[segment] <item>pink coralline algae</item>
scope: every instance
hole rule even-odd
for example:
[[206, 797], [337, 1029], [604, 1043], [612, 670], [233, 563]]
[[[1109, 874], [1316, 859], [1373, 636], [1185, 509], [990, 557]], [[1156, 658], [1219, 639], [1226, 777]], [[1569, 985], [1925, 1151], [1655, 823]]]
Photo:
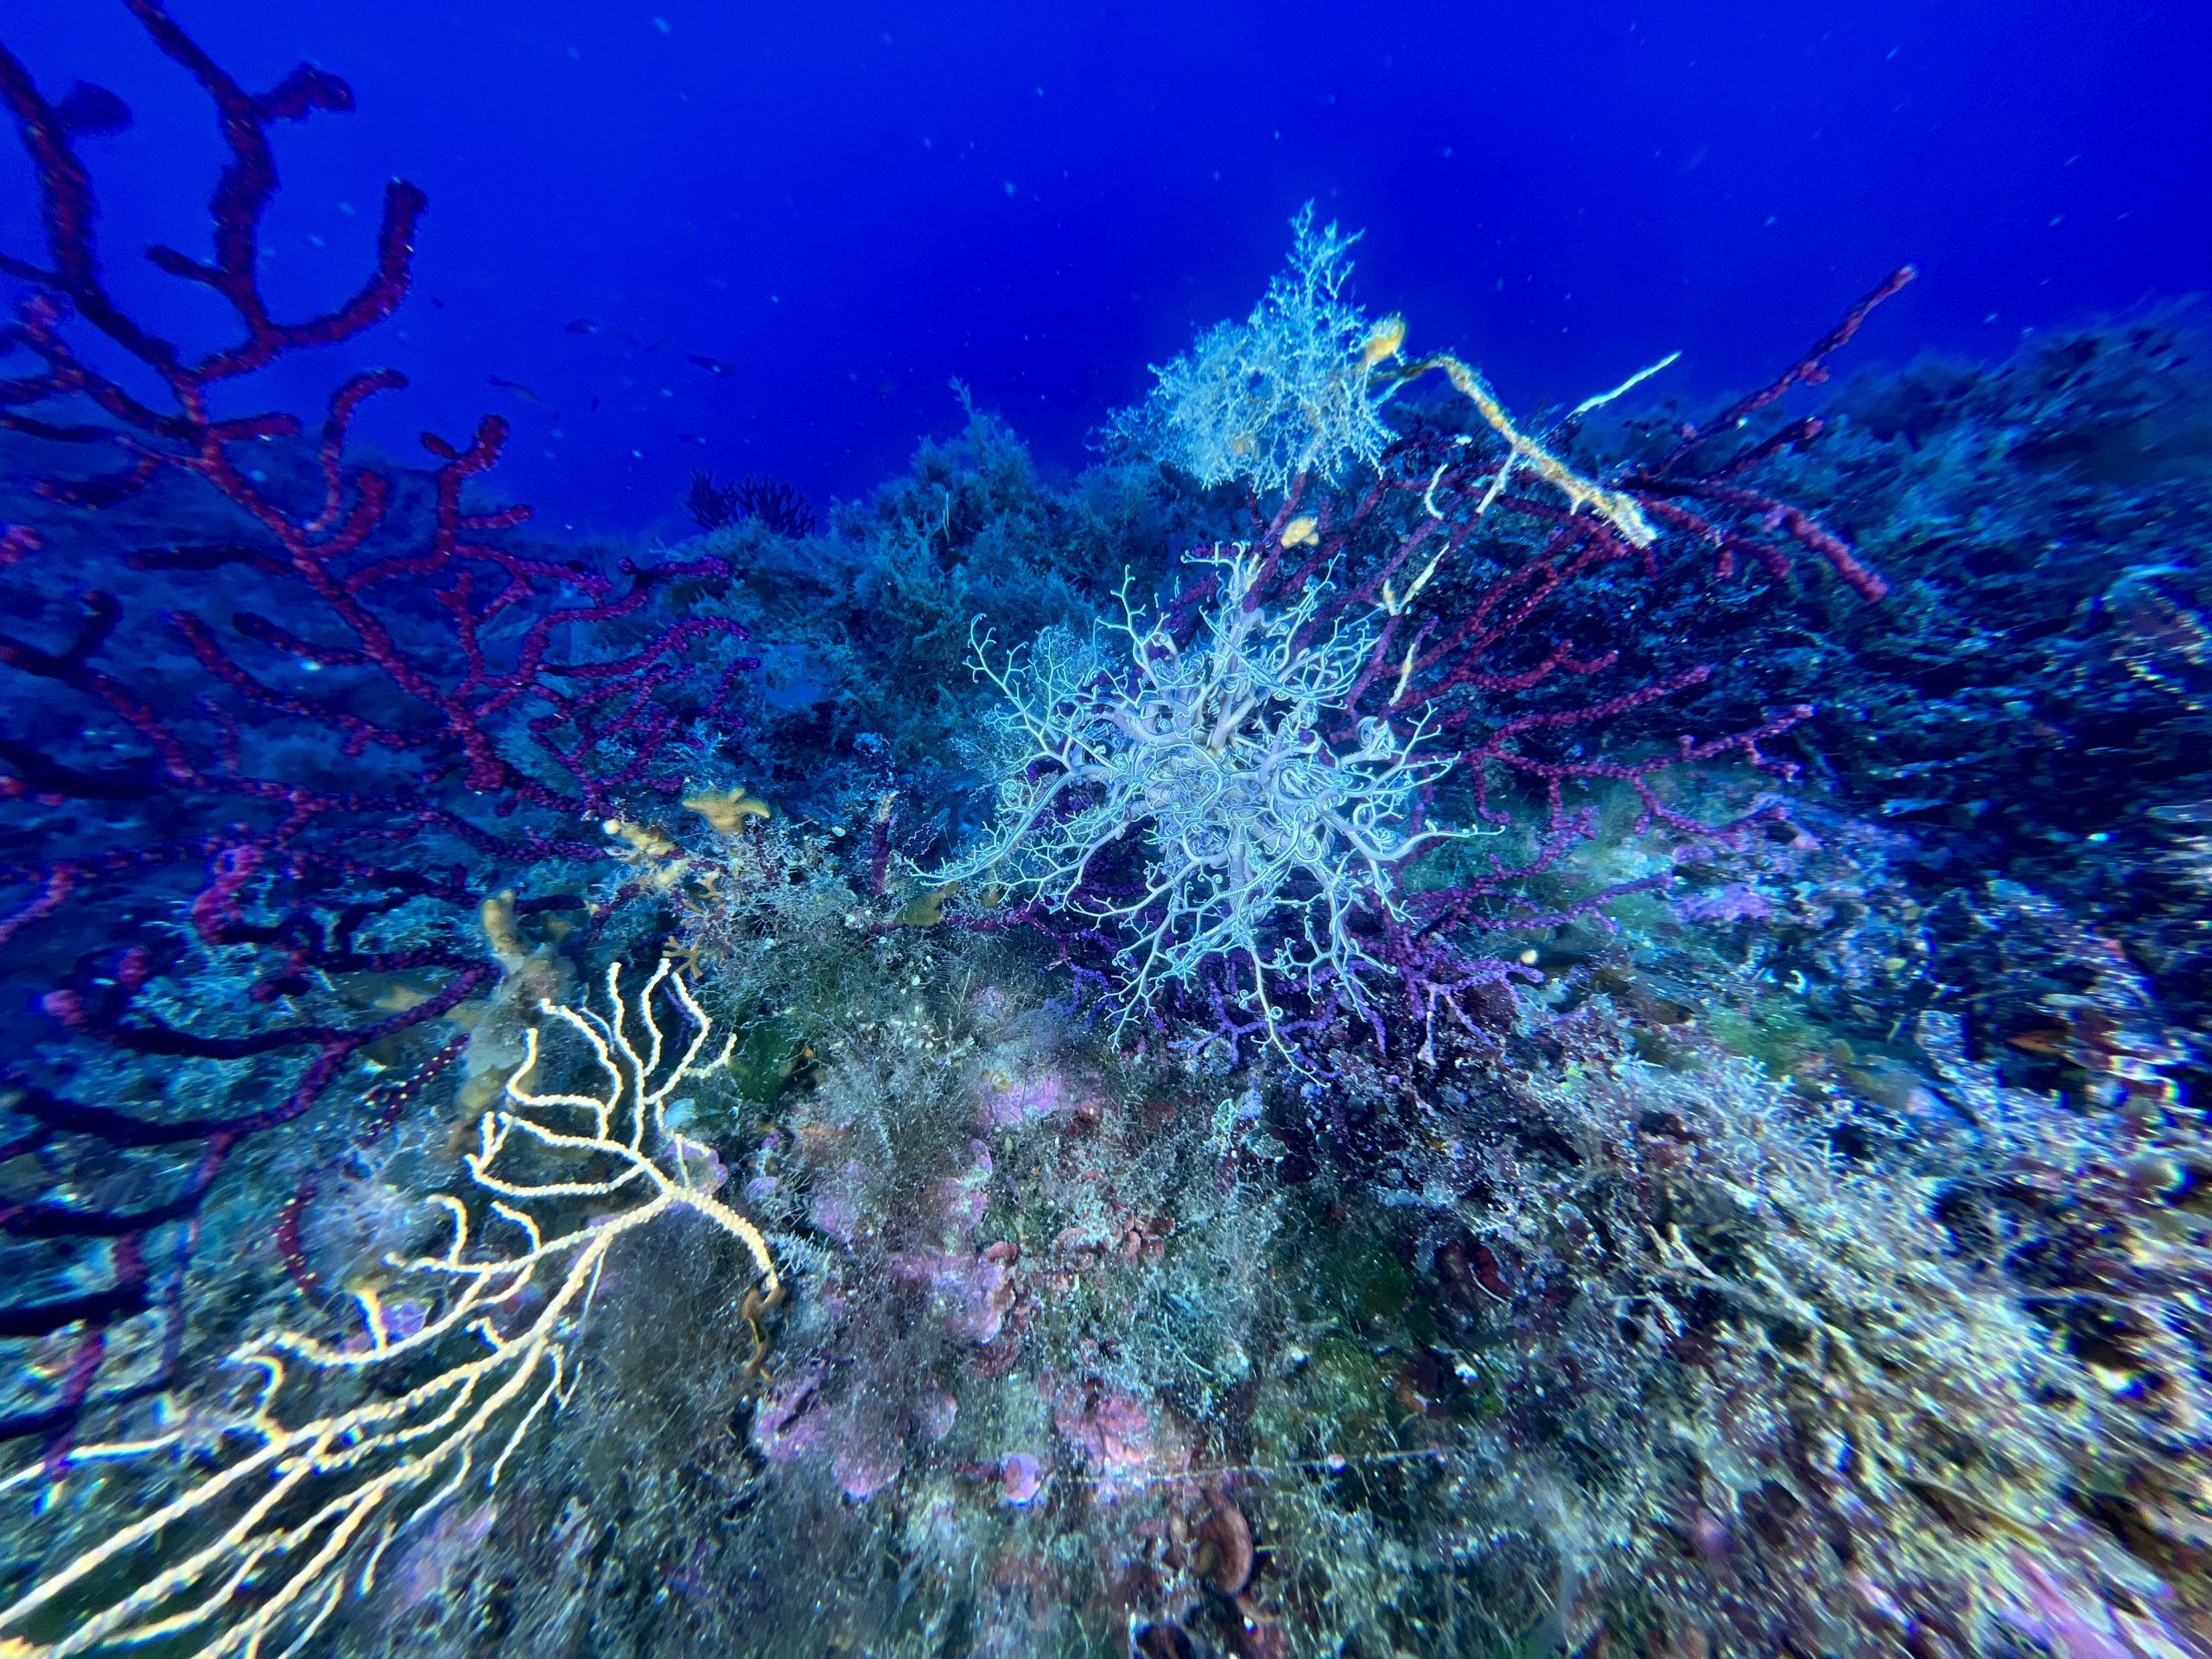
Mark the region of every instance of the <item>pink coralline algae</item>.
[[1031, 1454], [1020, 1452], [1008, 1455], [1002, 1460], [1000, 1471], [1001, 1500], [1009, 1505], [1023, 1506], [1032, 1502], [1042, 1489], [1043, 1478], [1039, 1460]]
[[853, 1446], [842, 1449], [834, 1459], [834, 1472], [843, 1496], [855, 1502], [863, 1501], [898, 1478], [904, 1470], [904, 1459], [896, 1445], [885, 1448]]
[[[381, 1309], [381, 1320], [387, 1339], [395, 1342], [404, 1341], [416, 1335], [423, 1328], [429, 1310], [427, 1305], [419, 1300], [410, 1298], [397, 1301]], [[365, 1332], [354, 1333], [342, 1345], [346, 1351], [357, 1353], [368, 1351], [372, 1344]]]
[[1020, 1252], [1015, 1245], [1003, 1241], [975, 1249], [970, 1240], [986, 1211], [994, 1164], [988, 1148], [979, 1141], [969, 1142], [967, 1165], [959, 1173], [941, 1178], [928, 1188], [925, 1216], [938, 1231], [935, 1246], [893, 1254], [887, 1263], [895, 1281], [927, 1290], [931, 1313], [957, 1337], [984, 1347], [996, 1339], [1017, 1298], [1012, 1268]]
[[754, 1413], [752, 1434], [755, 1446], [773, 1463], [789, 1463], [822, 1443], [824, 1434], [823, 1414], [816, 1410], [823, 1376], [818, 1362], [800, 1369], [778, 1382], [760, 1402]]
[[904, 1445], [898, 1435], [871, 1432], [855, 1400], [832, 1402], [823, 1391], [824, 1367], [816, 1360], [772, 1387], [755, 1408], [752, 1431], [753, 1444], [772, 1465], [788, 1465], [826, 1452], [832, 1477], [845, 1497], [858, 1503], [895, 1481], [905, 1470]]
[[857, 1161], [849, 1161], [825, 1179], [813, 1195], [809, 1212], [817, 1229], [840, 1243], [850, 1246], [861, 1230], [861, 1211], [853, 1189], [864, 1173]]
[[1172, 1426], [1157, 1423], [1135, 1394], [1095, 1381], [1088, 1384], [1063, 1386], [1052, 1398], [1054, 1427], [1071, 1447], [1081, 1454], [1097, 1478], [1096, 1493], [1103, 1503], [1131, 1495], [1154, 1477], [1179, 1471], [1188, 1461], [1188, 1452]]
[[2012, 1562], [2019, 1602], [2000, 1612], [2005, 1622], [2046, 1647], [2060, 1659], [2183, 1659], [2198, 1649], [2176, 1638], [2164, 1622], [2151, 1613], [2122, 1614], [2094, 1590], [2064, 1571], [2056, 1577], [2024, 1551], [2015, 1550]]
[[1011, 1268], [1017, 1252], [1013, 1244], [1000, 1242], [977, 1253], [961, 1249], [902, 1253], [889, 1259], [892, 1272], [901, 1282], [927, 1287], [933, 1312], [954, 1334], [983, 1347], [996, 1339], [1018, 1295]]
[[713, 1147], [703, 1147], [697, 1149], [703, 1155], [696, 1157], [690, 1164], [690, 1173], [693, 1186], [710, 1193], [719, 1193], [731, 1179], [731, 1172]]
[[996, 1073], [987, 1076], [981, 1090], [979, 1123], [983, 1128], [1013, 1128], [1054, 1117], [1071, 1115], [1081, 1103], [1079, 1096], [1058, 1072], [1047, 1071], [1031, 1077], [1013, 1079]]
[[1773, 916], [1773, 908], [1766, 898], [1741, 882], [1732, 882], [1711, 891], [1694, 894], [1675, 900], [1670, 906], [1675, 917], [1684, 922], [1707, 925], [1723, 924], [1743, 920], [1765, 921]]
[[455, 1573], [482, 1545], [499, 1514], [495, 1504], [487, 1502], [469, 1511], [448, 1510], [404, 1549], [387, 1580], [397, 1611], [408, 1611], [445, 1594]]
[[941, 1388], [931, 1392], [924, 1401], [918, 1413], [918, 1426], [924, 1437], [932, 1444], [943, 1441], [950, 1433], [957, 1421], [959, 1403], [954, 1395]]
[[969, 1143], [969, 1166], [957, 1174], [942, 1178], [929, 1187], [928, 1211], [938, 1224], [945, 1240], [964, 1239], [971, 1236], [982, 1221], [988, 1204], [988, 1184], [995, 1167], [988, 1150], [979, 1140]]

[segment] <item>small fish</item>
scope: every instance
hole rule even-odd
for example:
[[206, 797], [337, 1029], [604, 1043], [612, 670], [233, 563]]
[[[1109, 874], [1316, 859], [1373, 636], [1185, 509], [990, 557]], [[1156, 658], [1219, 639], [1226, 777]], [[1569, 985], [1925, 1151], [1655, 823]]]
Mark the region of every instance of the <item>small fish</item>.
[[589, 412], [595, 413], [599, 410], [601, 404], [601, 397], [595, 393], [591, 399], [589, 409]]
[[588, 318], [577, 318], [568, 322], [565, 326], [565, 331], [572, 334], [589, 335], [600, 332], [600, 325]]
[[133, 117], [127, 105], [115, 93], [101, 86], [78, 80], [54, 108], [63, 130], [76, 136], [93, 136], [125, 130], [133, 124]]
[[649, 353], [659, 351], [665, 344], [665, 340], [657, 340], [649, 344], [626, 331], [618, 332], [617, 338], [620, 343], [630, 349]]
[[495, 388], [508, 391], [528, 403], [543, 404], [545, 400], [531, 389], [519, 382], [495, 374], [486, 375], [486, 383]]
[[677, 438], [679, 442], [706, 447], [709, 442], [706, 438], [701, 435], [687, 432], [678, 434]]
[[738, 365], [709, 356], [693, 353], [689, 355], [689, 360], [717, 377], [739, 373]]

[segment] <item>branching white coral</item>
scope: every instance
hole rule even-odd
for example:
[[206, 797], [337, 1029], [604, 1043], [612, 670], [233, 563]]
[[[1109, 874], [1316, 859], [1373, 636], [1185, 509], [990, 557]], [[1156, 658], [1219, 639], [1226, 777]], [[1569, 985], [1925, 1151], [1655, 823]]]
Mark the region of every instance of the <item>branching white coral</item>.
[[[1109, 436], [1181, 468], [1208, 487], [1242, 480], [1263, 494], [1287, 491], [1302, 475], [1338, 483], [1354, 462], [1373, 469], [1395, 436], [1381, 411], [1398, 390], [1430, 372], [1441, 372], [1505, 448], [1477, 511], [1479, 515], [1516, 479], [1541, 480], [1566, 496], [1570, 512], [1593, 513], [1635, 546], [1650, 546], [1657, 534], [1634, 497], [1578, 472], [1536, 435], [1522, 429], [1476, 370], [1447, 353], [1401, 362], [1407, 327], [1400, 315], [1372, 320], [1343, 293], [1352, 268], [1347, 254], [1358, 236], [1341, 237], [1333, 222], [1315, 232], [1310, 202], [1294, 219], [1292, 259], [1243, 323], [1222, 322], [1200, 337], [1190, 352], [1153, 371], [1158, 382], [1146, 403], [1109, 422]], [[1578, 417], [1614, 400], [1676, 359], [1674, 353], [1573, 410]]]
[[[617, 963], [607, 974], [608, 1014], [543, 1004], [586, 1044], [600, 1086], [588, 1093], [536, 1093], [540, 1045], [535, 1028], [505, 1105], [480, 1119], [477, 1150], [467, 1156], [474, 1203], [442, 1192], [428, 1199], [445, 1214], [448, 1239], [436, 1253], [388, 1262], [391, 1278], [357, 1292], [361, 1330], [342, 1345], [283, 1329], [252, 1339], [232, 1357], [258, 1377], [250, 1408], [223, 1426], [212, 1464], [192, 1471], [181, 1491], [54, 1567], [0, 1613], [0, 1654], [63, 1657], [153, 1644], [200, 1659], [299, 1649], [352, 1592], [371, 1590], [387, 1552], [474, 1479], [496, 1488], [509, 1458], [567, 1391], [569, 1349], [614, 1245], [671, 1211], [689, 1210], [741, 1243], [761, 1281], [743, 1307], [748, 1320], [779, 1294], [779, 1274], [760, 1230], [698, 1182], [713, 1154], [668, 1122], [670, 1098], [680, 1084], [727, 1064], [732, 1039], [705, 1062], [712, 1024], [665, 961], [626, 1007]], [[75, 1448], [73, 1484], [94, 1490], [101, 1466], [164, 1459], [190, 1450], [201, 1428], [174, 1427], [143, 1439]], [[664, 984], [692, 1028], [679, 1051], [665, 1037], [653, 1003]], [[37, 1465], [0, 1482], [0, 1491], [36, 1484], [45, 1471]]]
[[[1332, 989], [1363, 1007], [1362, 974], [1379, 967], [1367, 944], [1377, 915], [1402, 916], [1396, 873], [1412, 855], [1458, 832], [1414, 827], [1421, 797], [1452, 765], [1420, 753], [1427, 727], [1400, 734], [1383, 720], [1360, 721], [1355, 742], [1332, 745], [1323, 730], [1344, 724], [1352, 690], [1375, 651], [1375, 633], [1363, 618], [1315, 626], [1331, 586], [1308, 582], [1289, 609], [1272, 613], [1250, 602], [1260, 556], [1243, 546], [1192, 556], [1219, 584], [1195, 639], [1180, 647], [1161, 620], [1140, 618], [1123, 584], [1121, 621], [1100, 626], [1089, 642], [1055, 630], [995, 665], [988, 632], [976, 637], [976, 671], [1005, 694], [1005, 761], [995, 817], [980, 846], [931, 880], [989, 882], [1115, 931], [1124, 1018], [1174, 982], [1194, 983], [1208, 963], [1223, 962], [1274, 1027], [1273, 988], [1292, 983], [1317, 1000]], [[1101, 853], [1135, 835], [1141, 839], [1137, 885], [1122, 892], [1099, 880]]]
[[1372, 467], [1394, 435], [1379, 416], [1375, 373], [1395, 346], [1395, 322], [1374, 323], [1343, 294], [1352, 267], [1346, 254], [1357, 236], [1340, 237], [1333, 222], [1316, 232], [1309, 203], [1293, 222], [1294, 243], [1288, 270], [1274, 278], [1262, 299], [1243, 324], [1224, 321], [1205, 334], [1190, 352], [1153, 371], [1159, 382], [1147, 404], [1120, 417], [1113, 429], [1179, 467], [1209, 487], [1236, 479], [1249, 480], [1263, 492], [1280, 491], [1302, 473], [1337, 479], [1351, 461]]

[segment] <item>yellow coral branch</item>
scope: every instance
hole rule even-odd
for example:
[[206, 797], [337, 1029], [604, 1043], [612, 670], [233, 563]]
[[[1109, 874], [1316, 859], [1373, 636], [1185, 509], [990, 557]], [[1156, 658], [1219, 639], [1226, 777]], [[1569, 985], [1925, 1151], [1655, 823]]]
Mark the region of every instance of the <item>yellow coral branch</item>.
[[1508, 471], [1522, 468], [1532, 472], [1567, 497], [1571, 512], [1588, 508], [1605, 519], [1634, 546], [1649, 546], [1657, 535], [1634, 498], [1582, 476], [1534, 438], [1521, 431], [1473, 369], [1450, 354], [1438, 353], [1408, 365], [1402, 376], [1407, 381], [1433, 370], [1443, 372], [1453, 386], [1473, 404], [1480, 416], [1508, 445], [1510, 454], [1483, 505], [1502, 490]]
[[[782, 1284], [766, 1237], [749, 1219], [693, 1183], [692, 1158], [707, 1149], [668, 1125], [665, 1113], [676, 1088], [727, 1063], [734, 1039], [702, 1065], [714, 1024], [665, 961], [632, 999], [623, 998], [619, 963], [606, 976], [607, 1014], [543, 1003], [544, 1015], [580, 1035], [605, 1084], [600, 1095], [532, 1092], [542, 1055], [535, 1029], [503, 1106], [483, 1114], [477, 1150], [464, 1159], [482, 1213], [515, 1230], [520, 1250], [489, 1248], [467, 1201], [449, 1192], [427, 1195], [451, 1220], [451, 1238], [438, 1254], [391, 1262], [393, 1281], [359, 1292], [360, 1336], [344, 1346], [283, 1329], [247, 1342], [232, 1358], [262, 1374], [254, 1402], [228, 1429], [229, 1460], [54, 1567], [0, 1613], [0, 1655], [60, 1659], [165, 1641], [200, 1659], [251, 1658], [271, 1643], [293, 1651], [335, 1613], [350, 1588], [366, 1592], [388, 1548], [479, 1477], [480, 1452], [492, 1454], [483, 1484], [495, 1488], [516, 1449], [566, 1396], [569, 1350], [615, 1244], [674, 1210], [690, 1210], [743, 1245], [762, 1283], [747, 1300], [747, 1319], [780, 1298]], [[360, 1403], [302, 1414], [290, 1408], [321, 1379], [372, 1373], [378, 1379]], [[73, 1461], [100, 1466], [175, 1453], [182, 1434], [79, 1447]], [[654, 1001], [664, 986], [693, 1029], [674, 1062]], [[587, 1111], [588, 1133], [556, 1129], [531, 1113]], [[574, 1201], [642, 1195], [629, 1207], [595, 1214]], [[410, 1298], [420, 1306], [417, 1327], [402, 1335], [397, 1310]], [[0, 1479], [0, 1493], [30, 1484], [21, 1473]]]

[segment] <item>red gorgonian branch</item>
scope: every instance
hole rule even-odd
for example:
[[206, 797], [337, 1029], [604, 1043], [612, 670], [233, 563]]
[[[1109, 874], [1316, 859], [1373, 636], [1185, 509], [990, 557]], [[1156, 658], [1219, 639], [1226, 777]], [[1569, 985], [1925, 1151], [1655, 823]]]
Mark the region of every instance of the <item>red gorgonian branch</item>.
[[[386, 1065], [425, 1065], [444, 1050], [428, 1026], [496, 981], [500, 968], [473, 931], [477, 906], [514, 868], [607, 855], [592, 821], [617, 815], [626, 798], [676, 788], [671, 745], [729, 732], [745, 630], [724, 615], [685, 613], [672, 594], [712, 588], [734, 574], [722, 559], [607, 569], [511, 540], [529, 509], [471, 502], [508, 435], [491, 416], [461, 445], [424, 433], [427, 474], [356, 461], [348, 442], [363, 404], [406, 384], [390, 368], [353, 373], [327, 395], [317, 433], [287, 411], [218, 414], [258, 372], [302, 350], [353, 340], [390, 316], [406, 295], [424, 194], [404, 181], [388, 185], [366, 278], [331, 308], [289, 321], [275, 315], [261, 285], [261, 225], [279, 184], [270, 136], [276, 124], [352, 109], [344, 81], [303, 65], [264, 94], [243, 89], [155, 1], [124, 0], [159, 50], [189, 73], [216, 112], [227, 157], [211, 197], [208, 256], [148, 248], [157, 270], [218, 296], [236, 325], [224, 344], [194, 352], [124, 308], [105, 278], [95, 194], [75, 137], [19, 60], [0, 46], [0, 92], [39, 183], [43, 251], [0, 252], [0, 274], [22, 290], [0, 339], [0, 431], [107, 458], [103, 469], [41, 476], [51, 520], [0, 531], [0, 947], [57, 1039], [0, 1079], [0, 1243], [16, 1269], [0, 1299], [0, 1338], [33, 1349], [0, 1410], [0, 1436], [38, 1434], [57, 1458], [90, 1402], [158, 1386], [176, 1351], [182, 1282], [201, 1202], [241, 1138], [301, 1116], [373, 1046]], [[132, 1054], [233, 1065], [238, 1105], [186, 1099], [121, 1105], [71, 1096], [108, 1071], [60, 1039], [63, 1028]], [[221, 528], [134, 548], [107, 524], [127, 503], [137, 523]], [[397, 1005], [364, 1019], [347, 986], [404, 982]], [[157, 1012], [188, 979], [201, 990], [189, 1029]], [[523, 918], [581, 901], [543, 893], [512, 906]], [[130, 1322], [161, 1315], [154, 1338]]]

